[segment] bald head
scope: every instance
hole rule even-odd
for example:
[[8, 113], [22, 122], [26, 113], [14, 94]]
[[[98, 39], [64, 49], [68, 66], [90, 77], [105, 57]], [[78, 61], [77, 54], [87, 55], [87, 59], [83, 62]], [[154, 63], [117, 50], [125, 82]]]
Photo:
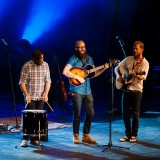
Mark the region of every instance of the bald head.
[[75, 48], [76, 48], [80, 46], [85, 46], [85, 45], [84, 41], [80, 40], [79, 40], [75, 42]]
[[82, 40], [79, 40], [75, 42], [75, 48], [76, 54], [78, 58], [82, 59], [86, 58], [87, 53], [86, 49], [85, 44]]

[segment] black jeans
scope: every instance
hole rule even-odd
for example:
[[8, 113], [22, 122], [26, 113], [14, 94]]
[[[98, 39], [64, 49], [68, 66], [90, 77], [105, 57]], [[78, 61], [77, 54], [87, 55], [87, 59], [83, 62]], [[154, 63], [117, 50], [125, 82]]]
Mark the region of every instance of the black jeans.
[[37, 101], [33, 101], [33, 100], [28, 104], [26, 109], [28, 109], [35, 110], [33, 109], [42, 110], [43, 109], [44, 101], [43, 100]]
[[86, 95], [81, 95], [77, 93], [74, 93], [72, 96], [72, 100], [74, 108], [73, 119], [73, 134], [79, 134], [80, 121], [80, 117], [82, 105], [84, 105], [85, 111], [85, 118], [84, 122], [83, 131], [84, 134], [88, 134], [90, 133], [91, 123], [94, 115], [93, 98], [92, 94]]
[[[122, 96], [122, 108], [123, 118], [125, 127], [126, 131], [125, 129], [125, 134], [129, 137], [133, 136], [137, 136], [139, 124], [139, 119], [140, 109], [142, 97], [142, 92], [138, 91], [131, 91], [127, 90], [129, 91], [124, 92]], [[132, 117], [132, 123], [131, 120], [131, 115]]]
[[[44, 101], [40, 100], [41, 101], [33, 101], [33, 100], [27, 105], [26, 109], [29, 110], [43, 110]], [[28, 136], [29, 135], [23, 135], [23, 140], [28, 140], [29, 138], [30, 137], [30, 141], [38, 140], [39, 139], [38, 135], [37, 137]]]

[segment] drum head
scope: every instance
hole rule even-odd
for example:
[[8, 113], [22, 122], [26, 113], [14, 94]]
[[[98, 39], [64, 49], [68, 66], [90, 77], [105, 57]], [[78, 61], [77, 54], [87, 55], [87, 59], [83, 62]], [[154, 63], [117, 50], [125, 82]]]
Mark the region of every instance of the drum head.
[[22, 110], [22, 113], [46, 113], [48, 111], [44, 110]]

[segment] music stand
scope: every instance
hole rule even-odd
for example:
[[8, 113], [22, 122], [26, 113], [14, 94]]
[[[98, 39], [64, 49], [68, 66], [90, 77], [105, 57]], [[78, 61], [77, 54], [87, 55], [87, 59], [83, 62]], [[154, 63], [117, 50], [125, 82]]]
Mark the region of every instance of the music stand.
[[113, 111], [114, 97], [114, 81], [113, 70], [113, 66], [111, 58], [109, 61], [111, 73], [111, 103], [109, 113], [110, 117], [109, 115], [109, 140], [108, 145], [103, 145], [105, 148], [101, 151], [103, 152], [107, 151], [105, 150], [112, 148], [110, 147], [124, 148], [128, 149], [130, 148], [119, 146], [114, 146], [112, 143], [112, 121]]

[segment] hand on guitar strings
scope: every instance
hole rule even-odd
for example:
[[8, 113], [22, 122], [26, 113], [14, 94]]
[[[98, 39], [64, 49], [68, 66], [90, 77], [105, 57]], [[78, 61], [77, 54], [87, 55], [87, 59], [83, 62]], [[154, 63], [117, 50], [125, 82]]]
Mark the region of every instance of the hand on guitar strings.
[[109, 68], [110, 66], [107, 62], [105, 65], [104, 63], [104, 68], [105, 70]]
[[77, 76], [77, 78], [76, 78], [81, 84], [85, 82], [85, 79], [81, 77]]

